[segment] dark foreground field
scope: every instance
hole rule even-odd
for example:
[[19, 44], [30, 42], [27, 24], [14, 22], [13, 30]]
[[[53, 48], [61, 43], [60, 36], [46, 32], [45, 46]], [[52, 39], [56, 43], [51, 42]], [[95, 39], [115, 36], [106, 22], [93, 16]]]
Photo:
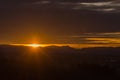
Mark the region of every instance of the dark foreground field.
[[0, 80], [120, 80], [120, 48], [94, 48], [78, 49], [74, 49], [67, 46], [61, 47], [52, 46], [43, 48], [36, 48], [17, 46], [0, 45]]

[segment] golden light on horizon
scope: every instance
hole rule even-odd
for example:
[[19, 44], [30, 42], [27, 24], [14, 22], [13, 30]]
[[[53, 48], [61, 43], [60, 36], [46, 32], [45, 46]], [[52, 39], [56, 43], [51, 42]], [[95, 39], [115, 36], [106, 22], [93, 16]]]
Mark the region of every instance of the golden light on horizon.
[[41, 46], [40, 44], [29, 44], [26, 46], [34, 47], [32, 48], [37, 48]]

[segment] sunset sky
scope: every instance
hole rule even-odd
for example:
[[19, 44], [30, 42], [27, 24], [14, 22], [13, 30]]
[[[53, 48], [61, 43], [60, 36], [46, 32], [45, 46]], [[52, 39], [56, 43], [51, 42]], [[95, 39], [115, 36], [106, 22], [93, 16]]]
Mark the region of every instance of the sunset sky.
[[100, 44], [98, 43], [107, 44], [120, 44], [120, 1], [118, 0], [0, 0], [0, 43], [3, 44], [11, 44], [9, 43], [18, 44], [35, 43], [48, 44], [46, 43], [53, 44], [60, 44], [58, 43], [65, 44], [70, 44], [68, 43], [76, 44], [80, 43], [89, 44]]

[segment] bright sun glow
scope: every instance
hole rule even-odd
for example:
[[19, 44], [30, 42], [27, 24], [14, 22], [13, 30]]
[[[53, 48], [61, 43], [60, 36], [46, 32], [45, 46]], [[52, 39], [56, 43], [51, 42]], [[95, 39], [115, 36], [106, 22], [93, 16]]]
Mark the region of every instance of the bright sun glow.
[[27, 45], [30, 46], [34, 48], [40, 47], [42, 45], [38, 44], [31, 44]]

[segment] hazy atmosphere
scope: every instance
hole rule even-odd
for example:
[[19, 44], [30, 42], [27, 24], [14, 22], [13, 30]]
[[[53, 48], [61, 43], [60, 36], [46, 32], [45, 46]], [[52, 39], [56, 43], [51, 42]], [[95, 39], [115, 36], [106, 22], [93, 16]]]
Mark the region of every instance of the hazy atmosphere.
[[0, 0], [0, 22], [1, 20], [0, 27], [0, 43], [3, 44], [25, 44], [29, 43], [52, 44], [67, 44], [71, 43], [75, 44], [82, 43], [109, 43], [109, 44], [113, 43], [118, 44], [120, 43], [119, 39], [120, 39], [120, 11], [120, 1], [118, 0]]
[[0, 0], [0, 80], [120, 80], [120, 0]]

